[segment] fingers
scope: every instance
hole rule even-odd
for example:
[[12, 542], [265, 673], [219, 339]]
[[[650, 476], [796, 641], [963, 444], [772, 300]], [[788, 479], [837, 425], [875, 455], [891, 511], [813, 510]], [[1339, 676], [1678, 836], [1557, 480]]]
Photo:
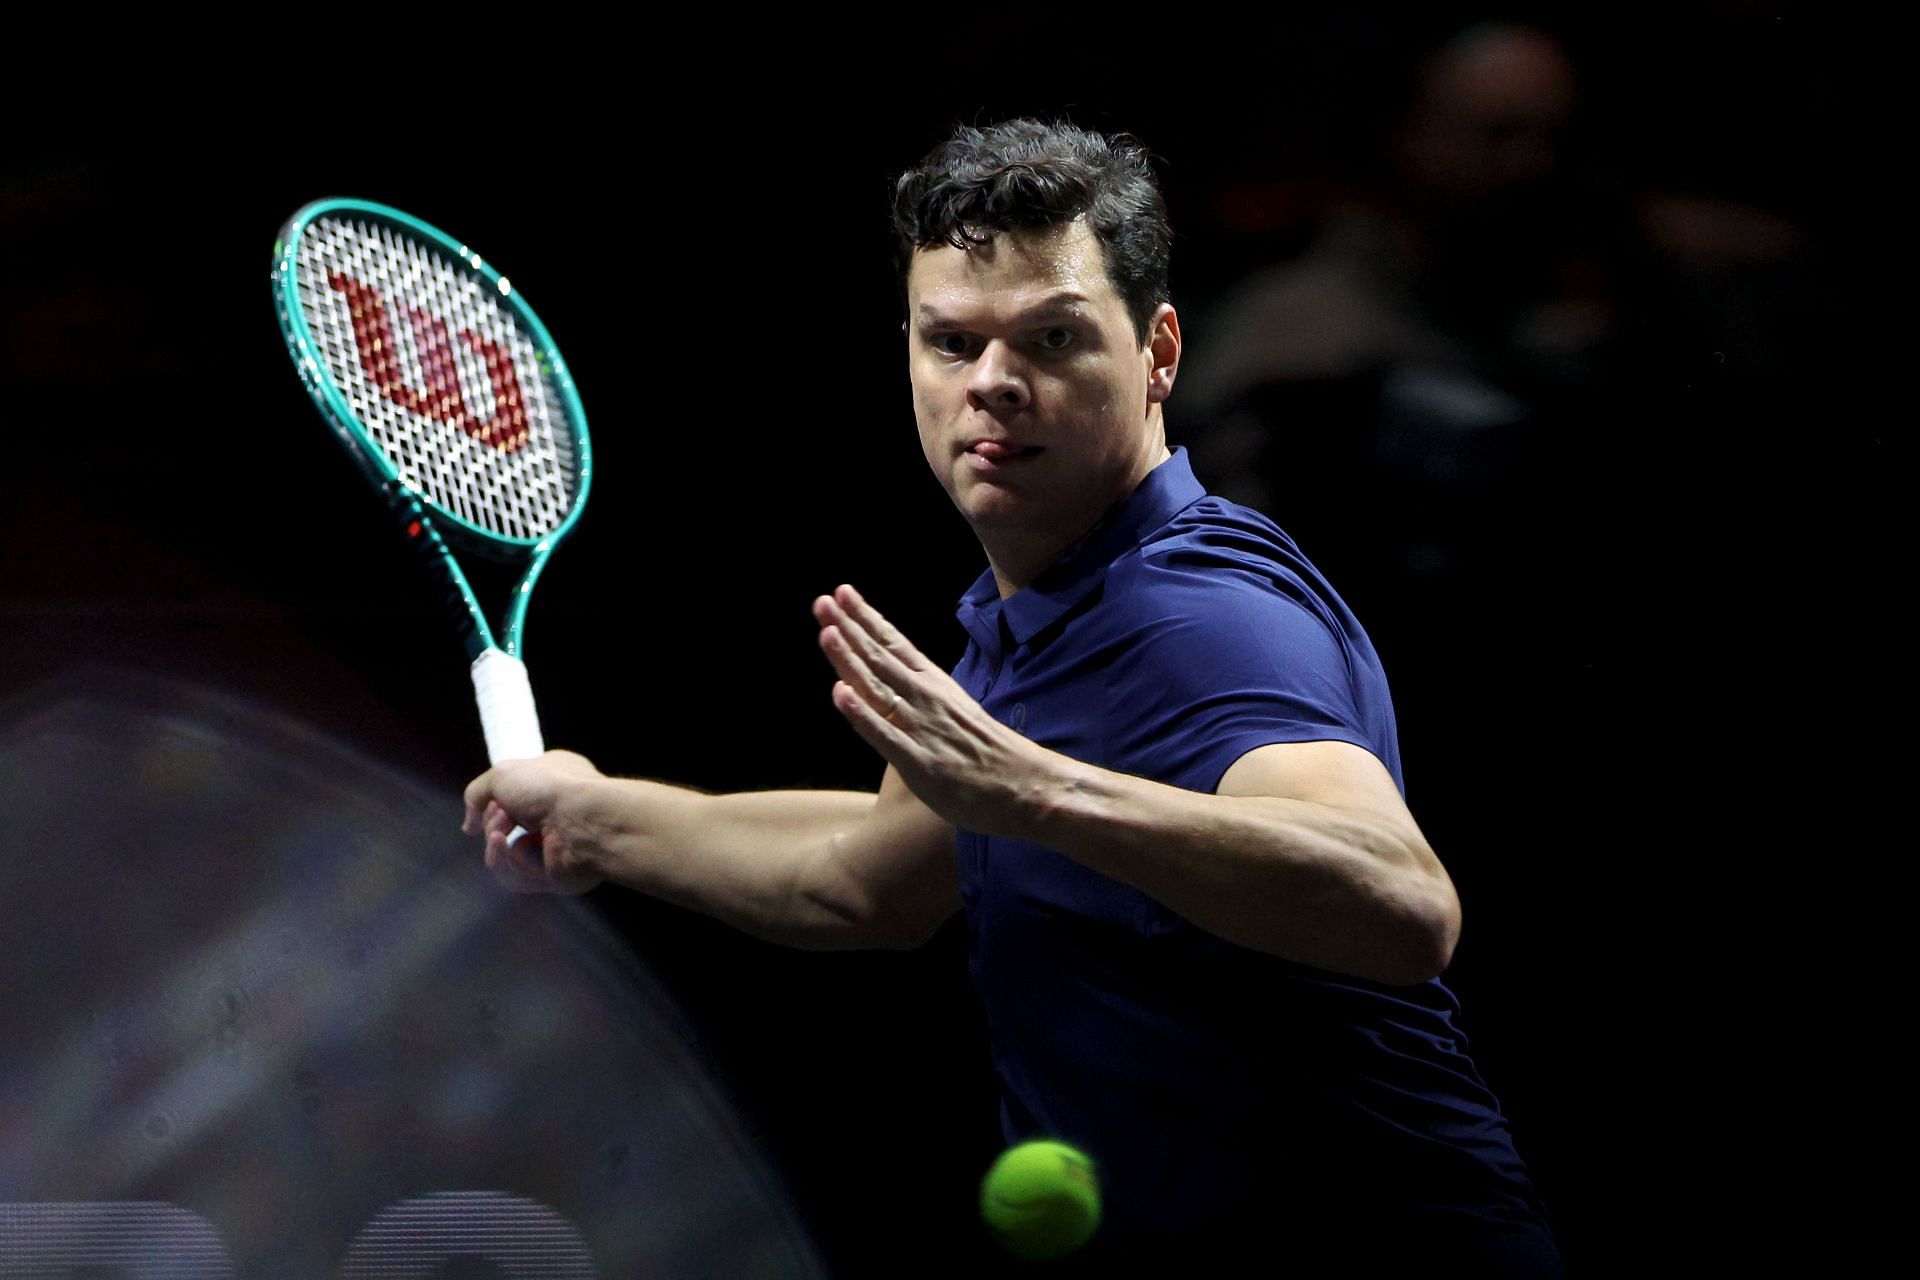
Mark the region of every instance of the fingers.
[[845, 631], [835, 625], [830, 625], [821, 632], [820, 643], [836, 673], [853, 693], [867, 702], [884, 710], [896, 706], [901, 693], [874, 672]]
[[532, 893], [550, 890], [544, 870], [540, 835], [536, 832], [523, 832], [517, 841], [509, 838], [518, 825], [515, 818], [493, 795], [499, 781], [498, 769], [490, 769], [470, 783], [464, 793], [465, 812], [461, 829], [465, 834], [482, 836], [484, 840], [484, 863], [500, 884], [516, 892]]
[[[560, 836], [547, 834], [547, 820], [557, 802], [556, 787], [601, 776], [585, 757], [556, 750], [535, 761], [514, 761], [497, 766], [476, 778], [465, 790], [462, 831], [483, 837], [485, 865], [504, 887], [520, 893], [583, 893], [596, 886], [601, 880], [591, 869], [577, 863], [577, 850]], [[549, 866], [547, 839], [555, 839], [554, 865]]]
[[482, 834], [491, 806], [507, 805], [523, 823], [531, 827], [551, 809], [558, 786], [569, 778], [597, 772], [585, 758], [569, 753], [555, 751], [527, 759], [504, 761], [476, 777], [465, 789], [462, 831], [470, 835]]
[[832, 695], [834, 703], [856, 732], [891, 763], [897, 763], [910, 752], [911, 739], [901, 721], [905, 718], [901, 713], [888, 718], [888, 711], [900, 712], [907, 706], [904, 700], [891, 706], [878, 707], [843, 680], [835, 684]]
[[558, 874], [547, 865], [544, 833], [522, 830], [506, 810], [494, 804], [487, 813], [487, 864], [503, 885], [519, 893], [581, 893], [599, 884], [598, 877], [583, 873]]
[[510, 814], [496, 805], [491, 805], [484, 817], [486, 839], [484, 857], [486, 867], [503, 887], [520, 894], [553, 894], [576, 895], [591, 891], [601, 883], [601, 876], [584, 869], [556, 870], [547, 866], [546, 837], [540, 832], [520, 831]]
[[463, 798], [465, 807], [461, 829], [464, 834], [471, 835], [480, 834], [483, 828], [483, 810], [490, 804], [494, 785], [494, 771], [490, 769], [477, 777], [466, 787]]
[[852, 585], [841, 585], [833, 594], [832, 598], [884, 652], [912, 671], [925, 670], [930, 663], [909, 641], [906, 637], [865, 600]]
[[[913, 694], [915, 672], [926, 665], [925, 659], [896, 630], [860, 599], [851, 587], [843, 586], [834, 595], [817, 598], [814, 613], [823, 628], [820, 639], [838, 675], [883, 712], [897, 705], [895, 695], [904, 700]], [[891, 635], [891, 647], [881, 636]]]
[[906, 682], [909, 674], [903, 669], [896, 669], [892, 681], [874, 665], [884, 662], [884, 653], [826, 596], [816, 601], [816, 617], [822, 626], [819, 642], [835, 672], [853, 692], [873, 705], [885, 708], [897, 705], [896, 700], [904, 695]]
[[[835, 593], [816, 598], [814, 612], [823, 627], [836, 626], [869, 666], [879, 669], [890, 659], [899, 659], [901, 646], [911, 651], [904, 638], [863, 601], [857, 607], [853, 602], [859, 599], [851, 587], [841, 586]], [[893, 637], [891, 646], [877, 630], [883, 624]], [[901, 674], [909, 669], [900, 663]]]
[[499, 883], [516, 893], [538, 893], [548, 889], [540, 846], [540, 836], [536, 833], [524, 833], [516, 840], [509, 839], [515, 827], [509, 814], [497, 805], [490, 805], [485, 814], [485, 865]]

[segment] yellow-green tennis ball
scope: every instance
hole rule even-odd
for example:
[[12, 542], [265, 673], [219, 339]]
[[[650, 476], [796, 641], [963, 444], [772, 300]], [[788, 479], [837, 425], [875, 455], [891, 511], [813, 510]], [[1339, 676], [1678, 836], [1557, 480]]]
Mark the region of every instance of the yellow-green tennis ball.
[[1066, 1143], [1053, 1140], [1034, 1140], [1011, 1147], [998, 1157], [983, 1180], [981, 1190], [981, 1214], [990, 1231], [1009, 1252], [1028, 1260], [1045, 1260], [1061, 1257], [1085, 1244], [1095, 1234], [1101, 1219], [1101, 1198], [1095, 1168], [1089, 1157]]

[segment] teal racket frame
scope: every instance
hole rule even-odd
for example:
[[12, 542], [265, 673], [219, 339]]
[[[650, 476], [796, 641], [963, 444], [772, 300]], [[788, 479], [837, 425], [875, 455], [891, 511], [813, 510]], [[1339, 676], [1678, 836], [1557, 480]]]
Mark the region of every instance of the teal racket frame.
[[[555, 548], [575, 527], [585, 506], [594, 470], [585, 412], [566, 363], [544, 324], [519, 292], [497, 270], [463, 242], [394, 207], [352, 198], [329, 198], [305, 205], [285, 224], [275, 245], [271, 287], [280, 328], [305, 388], [320, 413], [385, 498], [403, 531], [434, 569], [448, 591], [450, 608], [458, 619], [470, 662], [496, 649], [518, 659], [523, 656], [525, 618], [533, 589]], [[329, 214], [387, 223], [443, 252], [459, 269], [475, 274], [535, 339], [542, 370], [559, 393], [573, 432], [577, 485], [568, 512], [554, 530], [537, 538], [516, 538], [479, 527], [410, 486], [362, 424], [322, 360], [301, 304], [297, 262], [301, 238], [312, 221]], [[526, 567], [506, 607], [497, 637], [440, 527], [491, 559], [524, 560]]]

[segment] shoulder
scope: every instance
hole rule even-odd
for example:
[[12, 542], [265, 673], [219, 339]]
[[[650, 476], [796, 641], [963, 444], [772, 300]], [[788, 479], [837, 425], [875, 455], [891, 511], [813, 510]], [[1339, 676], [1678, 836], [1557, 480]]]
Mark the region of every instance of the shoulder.
[[1382, 727], [1364, 678], [1364, 637], [1345, 623], [1344, 609], [1288, 537], [1263, 515], [1211, 496], [1196, 502], [1111, 567], [1101, 608], [1118, 621], [1108, 632], [1105, 660], [1113, 766], [1202, 792], [1214, 791], [1228, 767], [1247, 753], [1267, 745], [1333, 740], [1351, 743], [1386, 758]]
[[1119, 766], [1207, 792], [1214, 789], [1227, 766], [1252, 749], [1271, 744], [1338, 739], [1373, 752], [1398, 779], [1393, 717], [1384, 674], [1360, 623], [1292, 539], [1264, 514], [1210, 494], [1191, 503], [1110, 565], [1098, 609], [1106, 618], [1101, 637]]
[[1190, 696], [1222, 682], [1238, 689], [1283, 687], [1304, 681], [1322, 690], [1342, 688], [1350, 681], [1350, 635], [1341, 605], [1287, 536], [1259, 512], [1210, 496], [1191, 505], [1110, 567], [1100, 605], [1105, 637], [1125, 652], [1113, 655], [1117, 675], [1140, 668], [1161, 672], [1171, 691]]
[[1335, 640], [1344, 632], [1345, 611], [1327, 583], [1286, 533], [1262, 513], [1210, 494], [1189, 505], [1113, 567], [1111, 593], [1139, 608], [1169, 618], [1202, 619], [1225, 623], [1259, 622], [1289, 630], [1300, 625], [1315, 628]]

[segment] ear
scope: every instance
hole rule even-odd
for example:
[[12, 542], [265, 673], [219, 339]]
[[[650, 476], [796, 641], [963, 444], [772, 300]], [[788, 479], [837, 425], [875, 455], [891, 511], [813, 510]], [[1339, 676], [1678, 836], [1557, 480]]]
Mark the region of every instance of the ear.
[[1147, 359], [1148, 387], [1147, 399], [1149, 404], [1165, 402], [1170, 396], [1177, 373], [1182, 349], [1182, 338], [1176, 309], [1169, 303], [1163, 303], [1156, 309], [1150, 325], [1147, 343], [1143, 353]]

